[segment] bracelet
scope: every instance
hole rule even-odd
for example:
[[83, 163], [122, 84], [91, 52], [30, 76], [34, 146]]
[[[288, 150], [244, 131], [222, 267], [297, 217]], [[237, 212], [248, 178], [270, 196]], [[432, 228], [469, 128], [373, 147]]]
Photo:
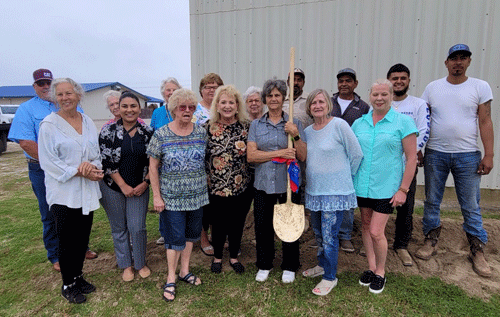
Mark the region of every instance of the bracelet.
[[405, 189], [401, 187], [397, 190], [404, 192], [402, 193], [408, 194], [409, 190], [410, 189]]

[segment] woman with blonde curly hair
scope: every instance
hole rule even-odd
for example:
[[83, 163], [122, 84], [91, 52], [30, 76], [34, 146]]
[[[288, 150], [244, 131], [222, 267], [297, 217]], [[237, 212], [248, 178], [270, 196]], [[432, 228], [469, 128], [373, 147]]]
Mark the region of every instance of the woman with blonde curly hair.
[[244, 268], [237, 258], [240, 247], [244, 224], [251, 203], [249, 187], [250, 180], [246, 155], [246, 147], [249, 125], [248, 117], [244, 103], [238, 90], [232, 85], [218, 87], [215, 93], [210, 112], [210, 119], [206, 127], [208, 139], [207, 143], [206, 162], [209, 180], [210, 220], [212, 227], [212, 244], [214, 248], [214, 258], [210, 270], [215, 273], [220, 273], [222, 269], [222, 256], [226, 237], [229, 241], [230, 265], [236, 273], [244, 273]]

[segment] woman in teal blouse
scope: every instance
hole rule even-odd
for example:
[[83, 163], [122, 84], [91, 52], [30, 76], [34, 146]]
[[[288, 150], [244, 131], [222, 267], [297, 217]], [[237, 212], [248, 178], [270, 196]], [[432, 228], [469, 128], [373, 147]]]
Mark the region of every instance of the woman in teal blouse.
[[360, 278], [360, 285], [368, 286], [371, 293], [379, 293], [383, 291], [386, 282], [385, 273], [385, 265], [388, 247], [384, 232], [389, 216], [393, 211], [394, 207], [402, 205], [406, 200], [406, 196], [416, 168], [416, 135], [418, 131], [412, 118], [407, 115], [398, 113], [391, 108], [393, 93], [392, 83], [385, 79], [379, 79], [372, 85], [370, 93], [370, 101], [373, 109], [354, 122], [352, 128], [361, 146], [364, 157], [359, 169], [354, 179], [354, 183], [362, 220], [362, 237], [366, 252], [369, 268]]

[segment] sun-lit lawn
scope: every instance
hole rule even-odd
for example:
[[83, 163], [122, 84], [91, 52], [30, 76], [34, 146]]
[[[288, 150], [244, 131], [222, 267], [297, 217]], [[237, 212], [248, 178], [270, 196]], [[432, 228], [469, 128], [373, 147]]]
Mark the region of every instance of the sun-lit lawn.
[[[461, 289], [453, 285], [446, 284], [437, 278], [424, 279], [419, 276], [405, 276], [401, 274], [388, 273], [390, 285], [381, 295], [373, 295], [358, 284], [359, 272], [342, 272], [338, 276], [341, 282], [328, 296], [319, 297], [312, 294], [311, 290], [320, 279], [306, 279], [299, 275], [294, 283], [286, 285], [281, 283], [280, 270], [273, 270], [268, 281], [258, 284], [254, 279], [256, 269], [254, 264], [247, 265], [247, 273], [241, 276], [228, 272], [218, 275], [211, 274], [207, 265], [192, 267], [194, 271], [202, 277], [204, 284], [196, 288], [178, 281], [177, 296], [175, 302], [167, 303], [161, 299], [161, 286], [164, 282], [166, 268], [155, 271], [147, 280], [137, 279], [130, 283], [121, 282], [119, 270], [110, 266], [98, 267], [94, 264], [87, 276], [99, 289], [88, 297], [88, 302], [81, 305], [68, 304], [60, 295], [61, 279], [59, 274], [52, 270], [46, 258], [41, 237], [42, 229], [37, 204], [25, 172], [2, 180], [1, 191], [10, 193], [0, 197], [0, 316], [500, 316], [500, 295], [494, 295], [486, 302], [478, 298], [471, 298]], [[104, 211], [100, 209], [96, 212], [91, 238], [91, 246], [99, 252], [101, 260], [107, 257], [113, 261], [113, 247], [108, 223]], [[154, 241], [158, 236], [157, 215], [148, 215], [148, 241]]]

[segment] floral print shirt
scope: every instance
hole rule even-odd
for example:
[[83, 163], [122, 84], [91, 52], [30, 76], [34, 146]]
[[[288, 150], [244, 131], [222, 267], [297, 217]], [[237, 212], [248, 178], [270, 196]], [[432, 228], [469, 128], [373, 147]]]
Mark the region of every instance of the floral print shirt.
[[209, 110], [199, 103], [198, 102], [195, 112], [193, 113], [192, 122], [198, 124], [198, 125], [202, 125], [206, 123], [209, 119], [210, 118], [210, 114]]
[[[99, 144], [100, 146], [102, 163], [105, 176], [103, 180], [108, 186], [112, 187], [114, 182], [110, 175], [119, 171], [121, 159], [121, 149], [123, 141], [123, 137], [126, 132], [124, 128], [122, 119], [120, 119], [114, 123], [103, 126], [99, 135]], [[137, 133], [142, 137], [145, 144], [148, 144], [153, 134], [153, 129], [143, 122], [138, 120], [139, 124], [137, 127]], [[145, 177], [148, 173], [149, 164], [143, 167], [143, 177]]]
[[217, 122], [212, 124], [208, 123], [206, 126], [208, 138], [206, 156], [206, 165], [209, 182], [209, 190], [210, 194], [223, 197], [239, 195], [246, 190], [250, 182], [249, 167], [247, 160], [247, 147], [246, 145], [248, 136], [249, 122], [241, 123], [238, 121], [229, 125]]

